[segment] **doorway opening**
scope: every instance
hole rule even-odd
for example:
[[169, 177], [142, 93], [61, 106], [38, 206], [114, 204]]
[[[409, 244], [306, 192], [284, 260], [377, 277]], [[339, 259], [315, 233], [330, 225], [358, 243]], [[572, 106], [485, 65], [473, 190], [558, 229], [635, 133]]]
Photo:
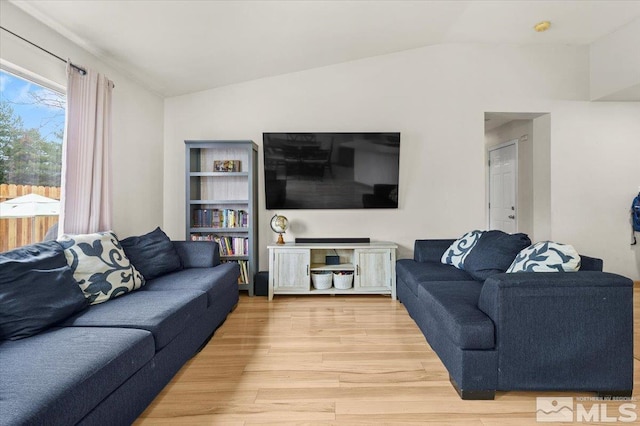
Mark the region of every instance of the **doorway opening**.
[[486, 206], [486, 221], [488, 229], [500, 229], [508, 233], [520, 232], [528, 234], [533, 242], [551, 239], [550, 167], [550, 113], [484, 112], [485, 126]]

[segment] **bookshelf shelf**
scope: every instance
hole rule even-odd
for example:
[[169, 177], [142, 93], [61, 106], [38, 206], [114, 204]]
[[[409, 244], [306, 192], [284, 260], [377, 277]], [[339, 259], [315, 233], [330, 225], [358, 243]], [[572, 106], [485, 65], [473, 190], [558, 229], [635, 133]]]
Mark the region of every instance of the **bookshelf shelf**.
[[193, 199], [188, 201], [190, 204], [207, 205], [220, 205], [224, 204], [229, 205], [233, 205], [237, 204], [240, 205], [244, 205], [249, 204], [250, 200], [246, 199], [233, 200], [231, 199], [222, 199], [218, 200], [210, 199]]
[[239, 177], [237, 176], [246, 177], [250, 176], [248, 172], [191, 172], [188, 176], [195, 177]]
[[257, 146], [253, 141], [219, 140], [187, 140], [185, 142], [186, 152], [186, 239], [191, 240], [216, 240], [220, 247], [220, 257], [222, 262], [236, 262], [240, 264], [241, 274], [239, 285], [240, 290], [246, 290], [252, 297], [254, 293], [254, 275], [258, 265], [257, 218]]
[[221, 259], [226, 260], [246, 260], [250, 257], [246, 256], [234, 256], [220, 255]]

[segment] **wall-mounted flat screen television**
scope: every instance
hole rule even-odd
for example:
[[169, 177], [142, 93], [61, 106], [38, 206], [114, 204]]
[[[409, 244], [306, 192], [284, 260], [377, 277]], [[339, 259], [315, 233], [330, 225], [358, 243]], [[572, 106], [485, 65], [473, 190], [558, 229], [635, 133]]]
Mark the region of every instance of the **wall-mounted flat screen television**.
[[379, 208], [398, 208], [398, 199], [400, 132], [378, 133], [325, 133], [263, 133], [264, 168], [266, 209], [346, 209]]

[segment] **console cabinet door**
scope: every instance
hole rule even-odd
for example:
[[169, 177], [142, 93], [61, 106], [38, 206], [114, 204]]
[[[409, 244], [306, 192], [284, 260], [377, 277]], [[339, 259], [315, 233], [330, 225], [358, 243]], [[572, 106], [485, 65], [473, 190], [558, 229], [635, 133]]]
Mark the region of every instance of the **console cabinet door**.
[[274, 269], [274, 291], [278, 292], [309, 290], [310, 288], [310, 249], [278, 249], [274, 251], [273, 267]]
[[369, 292], [380, 291], [390, 291], [392, 286], [392, 272], [391, 268], [392, 256], [391, 250], [387, 249], [356, 249], [354, 259], [355, 266], [354, 287], [355, 291]]

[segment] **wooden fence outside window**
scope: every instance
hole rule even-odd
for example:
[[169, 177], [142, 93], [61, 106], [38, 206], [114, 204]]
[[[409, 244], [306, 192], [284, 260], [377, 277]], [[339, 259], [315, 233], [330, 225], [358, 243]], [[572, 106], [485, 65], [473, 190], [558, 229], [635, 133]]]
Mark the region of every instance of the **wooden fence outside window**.
[[[4, 218], [0, 219], [0, 252], [6, 251], [18, 247], [33, 243], [42, 241], [50, 228], [58, 222], [59, 216], [38, 216], [27, 218]], [[61, 187], [51, 187], [24, 185], [6, 184], [0, 184], [0, 203], [23, 195], [25, 195], [33, 193], [54, 199], [60, 200]]]

